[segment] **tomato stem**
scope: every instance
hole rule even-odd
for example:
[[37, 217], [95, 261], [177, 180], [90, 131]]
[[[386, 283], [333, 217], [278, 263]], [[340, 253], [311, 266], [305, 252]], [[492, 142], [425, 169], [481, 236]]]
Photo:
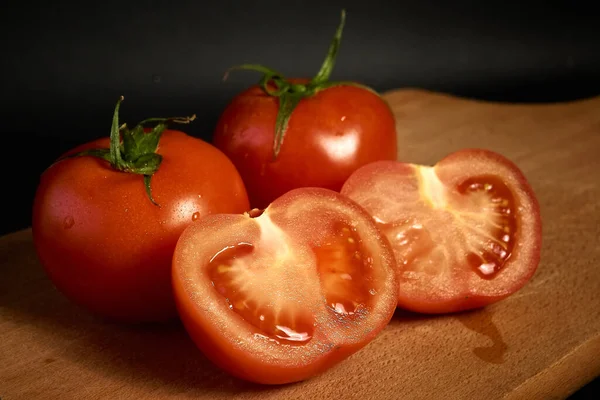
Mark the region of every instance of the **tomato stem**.
[[[121, 129], [119, 125], [119, 111], [121, 102], [124, 100], [124, 96], [120, 96], [120, 97], [116, 104], [112, 122], [110, 137], [110, 162], [112, 167], [119, 169], [122, 163], [122, 160], [120, 150], [120, 133], [119, 133]], [[125, 128], [125, 124], [123, 127]]]
[[279, 106], [275, 124], [273, 148], [273, 161], [278, 157], [293, 112], [302, 99], [313, 96], [320, 91], [336, 86], [342, 85], [359, 87], [378, 95], [376, 91], [364, 85], [354, 82], [348, 81], [330, 82], [329, 79], [333, 71], [339, 50], [346, 17], [345, 9], [342, 9], [340, 23], [331, 42], [326, 56], [317, 74], [306, 84], [292, 83], [280, 73], [268, 67], [258, 64], [244, 64], [232, 67], [227, 70], [223, 78], [225, 81], [232, 70], [250, 70], [264, 74], [258, 84], [266, 94], [278, 98]]
[[[119, 125], [119, 114], [120, 104], [125, 99], [122, 95], [117, 102], [113, 115], [110, 134], [110, 143], [109, 148], [94, 148], [82, 151], [66, 157], [91, 156], [107, 161], [113, 169], [123, 172], [143, 175], [146, 194], [153, 205], [160, 206], [153, 198], [150, 182], [152, 177], [158, 170], [162, 161], [162, 156], [156, 153], [161, 135], [166, 129], [168, 123], [172, 122], [186, 124], [191, 122], [196, 118], [195, 114], [189, 117], [149, 118], [138, 123], [133, 129], [129, 129], [126, 124]], [[149, 132], [145, 132], [144, 125], [158, 122]]]
[[332, 73], [335, 63], [341, 42], [341, 40], [346, 18], [346, 14], [344, 9], [342, 9], [341, 14], [341, 18], [340, 23], [330, 44], [327, 55], [319, 71], [315, 77], [311, 81], [311, 85], [317, 85], [320, 83], [328, 81]]

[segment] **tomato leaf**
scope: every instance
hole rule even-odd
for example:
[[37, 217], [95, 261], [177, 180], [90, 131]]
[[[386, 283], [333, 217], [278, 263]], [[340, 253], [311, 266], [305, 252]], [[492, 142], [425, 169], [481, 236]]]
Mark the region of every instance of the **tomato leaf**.
[[144, 175], [144, 183], [147, 195], [152, 203], [156, 206], [160, 208], [160, 206], [154, 199], [152, 194], [151, 185], [151, 181], [152, 175]]
[[125, 170], [127, 172], [144, 175], [151, 175], [155, 173], [158, 169], [162, 160], [162, 155], [155, 153], [146, 153], [134, 160], [126, 163]]
[[142, 156], [148, 154], [152, 154], [156, 152], [160, 138], [166, 128], [166, 124], [162, 123], [155, 127], [149, 132], [145, 133], [142, 125], [138, 125], [131, 130], [125, 128], [122, 133], [122, 146], [121, 146], [123, 157], [126, 161], [132, 161], [136, 160]]
[[110, 153], [109, 149], [90, 149], [72, 155], [67, 157], [69, 158], [79, 156], [91, 156], [105, 160], [110, 162]]
[[138, 152], [134, 149], [137, 147], [136, 142], [134, 137], [134, 133], [139, 127], [143, 132], [143, 128], [137, 125], [132, 131], [126, 128], [121, 131], [122, 142], [120, 147], [120, 151], [125, 155], [125, 161], [131, 161], [130, 156]]
[[283, 74], [282, 74], [275, 70], [265, 66], [258, 64], [241, 64], [241, 65], [230, 67], [225, 73], [222, 80], [227, 80], [231, 71], [236, 70], [250, 70], [259, 72], [269, 79], [276, 77], [284, 78]]
[[[126, 161], [125, 171], [127, 172], [144, 175], [144, 183], [147, 195], [152, 203], [160, 208], [160, 206], [153, 198], [150, 184], [152, 176], [158, 169], [163, 159], [162, 155], [155, 153], [146, 153], [141, 155], [137, 159], [127, 162]], [[142, 134], [145, 136], [149, 136], [149, 134]]]

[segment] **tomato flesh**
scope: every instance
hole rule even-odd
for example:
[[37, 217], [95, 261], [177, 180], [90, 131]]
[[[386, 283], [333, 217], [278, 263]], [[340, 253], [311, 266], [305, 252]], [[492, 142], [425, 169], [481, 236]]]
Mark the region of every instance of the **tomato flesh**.
[[480, 150], [464, 150], [446, 157], [433, 167], [395, 162], [374, 163], [355, 172], [342, 188], [342, 193], [361, 204], [372, 216], [393, 247], [399, 276], [399, 306], [421, 312], [450, 312], [483, 306], [506, 297], [522, 287], [533, 274], [539, 261], [541, 242], [541, 222], [537, 200], [525, 178], [515, 165], [496, 153]]
[[[263, 332], [265, 337], [290, 344], [300, 344], [308, 341], [312, 338], [314, 319], [309, 309], [300, 302], [301, 298], [280, 297], [274, 302], [267, 301], [257, 285], [261, 282], [272, 282], [277, 279], [278, 269], [281, 265], [274, 268], [267, 268], [263, 265], [253, 266], [251, 261], [253, 248], [251, 244], [242, 242], [235, 246], [228, 246], [211, 260], [208, 269], [213, 285], [219, 294], [225, 297], [228, 307], [259, 331]], [[284, 312], [294, 308], [294, 313]]]
[[324, 290], [326, 303], [335, 312], [344, 316], [351, 316], [358, 313], [367, 312], [370, 306], [371, 298], [375, 291], [371, 286], [373, 278], [369, 271], [372, 267], [373, 259], [363, 244], [356, 231], [347, 226], [336, 226], [334, 230], [335, 234], [319, 246], [314, 247], [321, 284]]
[[307, 188], [294, 190], [274, 201], [261, 215], [213, 215], [202, 218], [186, 229], [178, 241], [173, 261], [173, 285], [179, 313], [186, 328], [200, 349], [218, 365], [238, 377], [256, 382], [274, 384], [299, 381], [322, 372], [360, 349], [375, 337], [392, 317], [396, 304], [397, 283], [392, 249], [370, 216], [361, 208], [338, 193], [326, 189]]

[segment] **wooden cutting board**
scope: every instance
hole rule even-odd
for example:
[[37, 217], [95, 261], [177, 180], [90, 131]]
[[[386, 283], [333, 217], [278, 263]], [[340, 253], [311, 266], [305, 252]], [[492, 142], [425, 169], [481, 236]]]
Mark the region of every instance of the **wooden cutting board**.
[[381, 334], [363, 350], [322, 375], [302, 383], [278, 387], [265, 387], [236, 380], [215, 368], [193, 345], [180, 325], [133, 327], [104, 322], [73, 306], [54, 289], [41, 270], [33, 250], [29, 229], [0, 238], [0, 396], [1, 400], [32, 399], [286, 399], [546, 399], [564, 398], [600, 373], [600, 97], [568, 103], [545, 105], [514, 105], [478, 102], [417, 90], [398, 90], [385, 94], [398, 119], [399, 158], [410, 162], [433, 163], [452, 151], [467, 147], [482, 147], [498, 151], [516, 162], [528, 177], [540, 201], [543, 221], [543, 252], [538, 271], [526, 287], [508, 299], [479, 311], [443, 316], [422, 316], [399, 311]]

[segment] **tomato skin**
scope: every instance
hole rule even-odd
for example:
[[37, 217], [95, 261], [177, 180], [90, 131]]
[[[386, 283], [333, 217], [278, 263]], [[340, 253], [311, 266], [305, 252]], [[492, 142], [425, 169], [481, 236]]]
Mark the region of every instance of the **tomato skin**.
[[[173, 284], [179, 315], [190, 337], [209, 359], [232, 375], [246, 380], [264, 384], [282, 384], [304, 380], [321, 373], [364, 347], [387, 325], [396, 308], [397, 283], [392, 252], [388, 241], [378, 230], [368, 214], [355, 203], [333, 191], [317, 188], [304, 188], [291, 191], [274, 201], [258, 219], [265, 217], [284, 232], [261, 241], [260, 224], [247, 215], [210, 215], [185, 229], [178, 242], [173, 259]], [[249, 296], [248, 301], [267, 305], [276, 304], [278, 300], [303, 303], [314, 312], [315, 330], [309, 343], [298, 346], [255, 338], [258, 333], [264, 332], [255, 328], [233, 311], [218, 291], [208, 272], [209, 263], [221, 249], [238, 242], [253, 243], [260, 257], [263, 252], [279, 254], [271, 243], [284, 237], [289, 247], [284, 253], [291, 254], [290, 259], [269, 258], [248, 267], [251, 273], [239, 281], [247, 284], [257, 278], [258, 300]], [[320, 275], [311, 275], [313, 256], [304, 248], [308, 244], [326, 240], [327, 224], [332, 221], [341, 221], [355, 228], [364, 240], [369, 252], [376, 259], [370, 270], [376, 277], [372, 283], [377, 290], [372, 292], [373, 302], [366, 312], [357, 314], [356, 319], [348, 319], [335, 313], [324, 305], [323, 286], [318, 284]], [[273, 279], [263, 279], [264, 271], [277, 271]], [[275, 315], [285, 314], [288, 309], [282, 308]], [[272, 261], [265, 268], [265, 260]], [[362, 274], [356, 274], [361, 279], [366, 279]]]
[[[162, 135], [157, 153], [163, 156], [162, 164], [151, 180], [152, 195], [160, 207], [153, 205], [146, 194], [142, 176], [115, 170], [105, 161], [89, 156], [76, 157], [62, 160], [52, 165], [43, 173], [34, 200], [32, 227], [35, 248], [42, 265], [53, 283], [68, 298], [98, 315], [125, 322], [165, 321], [177, 317], [173, 298], [170, 277], [172, 255], [180, 233], [196, 219], [207, 214], [223, 212], [243, 212], [249, 209], [247, 195], [241, 178], [229, 160], [220, 151], [209, 144], [179, 131], [166, 130]], [[90, 148], [109, 148], [108, 137], [82, 145], [66, 154], [71, 154]]]
[[[465, 196], [456, 189], [472, 178], [494, 176], [507, 187], [514, 199], [513, 210], [517, 232], [514, 237], [515, 244], [498, 273], [490, 279], [483, 279], [474, 272], [455, 262], [449, 262], [444, 273], [450, 277], [436, 282], [437, 276], [415, 275], [410, 262], [404, 264], [400, 262], [406, 249], [394, 244], [394, 237], [387, 235], [395, 250], [399, 280], [399, 291], [398, 306], [417, 312], [434, 314], [455, 312], [483, 307], [506, 298], [521, 289], [533, 276], [540, 262], [542, 238], [542, 224], [538, 200], [526, 178], [516, 164], [500, 154], [485, 149], [464, 149], [448, 155], [429, 169], [434, 172], [438, 183], [445, 188], [444, 199], [458, 199]], [[387, 226], [387, 222], [395, 218], [406, 220], [412, 219], [437, 237], [432, 240], [446, 249], [463, 251], [465, 247], [452, 237], [463, 237], [460, 230], [469, 231], [465, 227], [449, 232], [444, 231], [443, 223], [436, 215], [440, 211], [424, 203], [422, 193], [425, 185], [417, 177], [422, 166], [399, 162], [383, 161], [374, 163], [357, 170], [347, 181], [340, 192], [360, 204], [377, 220], [385, 220], [381, 226]], [[485, 212], [476, 211], [470, 213], [471, 220], [481, 224], [476, 229], [485, 229]], [[466, 254], [453, 251], [447, 251], [451, 254]], [[386, 205], [379, 199], [385, 199]], [[402, 232], [402, 238], [408, 237]]]
[[[362, 166], [378, 160], [395, 160], [397, 155], [397, 142], [394, 116], [386, 102], [375, 94], [364, 89], [352, 86], [338, 86], [320, 91], [315, 95], [302, 100], [292, 114], [278, 158], [273, 162], [273, 147], [276, 116], [279, 108], [278, 99], [264, 93], [260, 87], [253, 86], [234, 97], [223, 112], [214, 131], [213, 143], [233, 161], [243, 178], [253, 207], [263, 208], [278, 197], [295, 188], [306, 187], [320, 187], [338, 191], [353, 171]], [[292, 83], [307, 83], [307, 79], [294, 79]]]

